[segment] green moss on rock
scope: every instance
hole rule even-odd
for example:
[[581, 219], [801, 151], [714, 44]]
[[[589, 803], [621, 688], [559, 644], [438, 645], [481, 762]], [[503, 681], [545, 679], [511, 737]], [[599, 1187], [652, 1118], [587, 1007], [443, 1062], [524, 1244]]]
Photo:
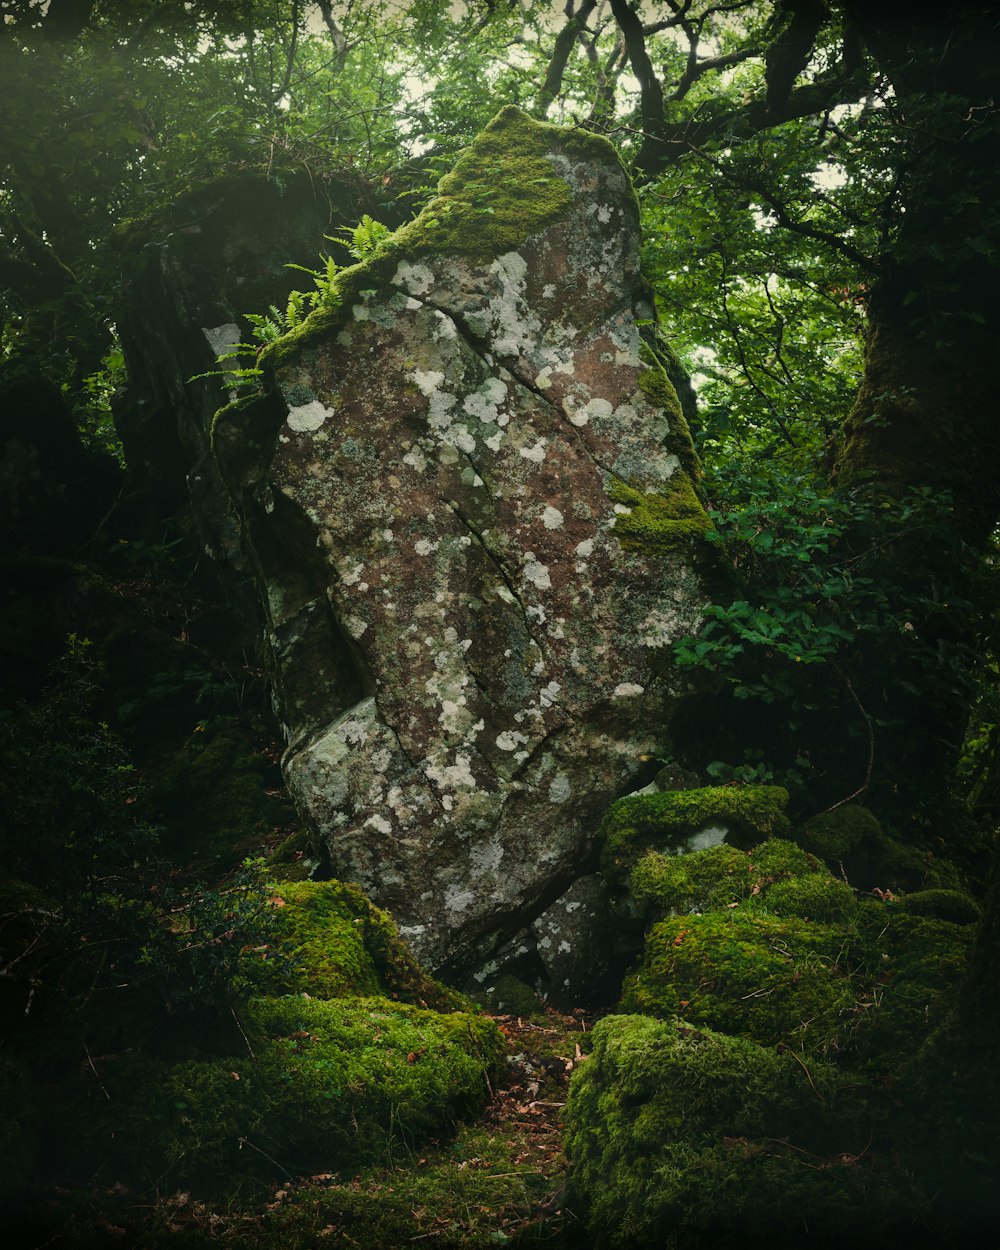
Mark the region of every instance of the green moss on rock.
[[616, 514], [614, 533], [624, 549], [663, 552], [676, 550], [704, 537], [711, 523], [687, 471], [679, 468], [666, 482], [653, 489], [640, 490], [621, 481], [614, 481], [608, 491], [609, 499], [630, 510]]
[[470, 255], [487, 258], [512, 250], [559, 219], [573, 203], [573, 190], [553, 158], [564, 157], [572, 161], [620, 162], [612, 145], [593, 133], [577, 128], [565, 128], [536, 121], [511, 104], [503, 108], [463, 153], [452, 171], [439, 182], [438, 195], [413, 222], [401, 228], [387, 245], [394, 253], [417, 255], [429, 252]]
[[[670, 431], [667, 442], [668, 450], [678, 456], [682, 468], [696, 485], [700, 480], [702, 471], [687, 421], [675, 386], [665, 370], [658, 362], [639, 375], [638, 384], [648, 401], [662, 410], [668, 416]], [[660, 344], [658, 350], [663, 351], [666, 345]], [[677, 368], [681, 368], [679, 362], [674, 358]]]
[[531, 1017], [543, 1012], [542, 1003], [535, 991], [527, 983], [512, 975], [504, 975], [498, 979], [495, 985], [487, 992], [486, 999], [491, 1009], [504, 1013], [521, 1017]]
[[814, 816], [796, 830], [795, 838], [800, 844], [835, 868], [842, 863], [848, 863], [866, 845], [873, 846], [881, 837], [881, 827], [877, 819], [868, 809], [858, 805], [848, 805]]
[[764, 905], [773, 915], [799, 917], [821, 923], [843, 925], [849, 923], [857, 912], [858, 905], [855, 893], [847, 883], [824, 873], [816, 873], [806, 876], [793, 878], [776, 883], [766, 893]]
[[958, 924], [975, 924], [980, 918], [980, 907], [973, 897], [964, 891], [951, 889], [933, 888], [905, 895], [895, 901], [894, 908], [913, 915], [932, 917]]
[[564, 157], [571, 161], [621, 162], [609, 141], [580, 128], [564, 128], [533, 120], [511, 104], [503, 108], [462, 154], [452, 171], [439, 181], [438, 194], [417, 217], [383, 240], [367, 260], [339, 273], [319, 306], [297, 327], [262, 351], [258, 364], [273, 372], [318, 337], [341, 328], [354, 304], [387, 281], [400, 260], [435, 253], [466, 256], [484, 260], [515, 249], [562, 217], [573, 203], [573, 189], [553, 158]]
[[331, 999], [348, 995], [383, 994], [422, 1006], [451, 1011], [466, 1004], [460, 995], [429, 977], [416, 961], [391, 918], [372, 904], [356, 886], [336, 881], [316, 882], [304, 881], [280, 883], [275, 892], [275, 940], [270, 951], [263, 952], [272, 982], [283, 992], [305, 992], [315, 998]]
[[725, 908], [748, 899], [770, 897], [770, 887], [793, 876], [832, 880], [827, 871], [817, 860], [792, 843], [779, 839], [771, 839], [747, 852], [727, 843], [679, 855], [667, 855], [650, 850], [637, 862], [631, 876], [631, 891], [634, 898], [656, 917]]
[[854, 1007], [854, 991], [837, 960], [844, 937], [833, 928], [791, 916], [781, 917], [742, 908], [668, 919], [655, 925], [648, 935], [641, 969], [624, 983], [621, 1008], [666, 1019], [678, 1016], [697, 1024], [770, 1045], [784, 1043], [802, 1051], [823, 1052], [838, 1044], [842, 1016]]
[[377, 996], [320, 1001], [301, 995], [252, 1000], [241, 1012], [247, 1049], [215, 1060], [173, 1064], [148, 1064], [142, 1080], [134, 1069], [123, 1070], [117, 1083], [112, 1063], [101, 1069], [113, 1101], [86, 1130], [88, 1149], [96, 1159], [105, 1156], [117, 1172], [139, 1180], [159, 1178], [203, 1192], [234, 1192], [248, 1181], [279, 1181], [285, 1177], [388, 1159], [394, 1148], [407, 1149], [432, 1133], [448, 1132], [457, 1118], [477, 1111], [486, 1099], [489, 1077], [497, 1074], [504, 1052], [503, 1038], [491, 1020], [469, 1013], [439, 1014]]
[[693, 790], [631, 795], [619, 800], [610, 807], [602, 826], [602, 869], [610, 875], [623, 876], [646, 848], [686, 850], [696, 834], [710, 826], [720, 825], [727, 830], [727, 840], [738, 846], [746, 846], [762, 839], [782, 835], [790, 828], [785, 812], [789, 795], [783, 788], [767, 786], [738, 787], [709, 787]]
[[865, 1229], [904, 1210], [905, 1187], [879, 1186], [880, 1210], [874, 1216], [868, 1199], [873, 1180], [871, 1167], [857, 1162], [871, 1138], [868, 1120], [852, 1123], [850, 1099], [831, 1064], [813, 1060], [806, 1069], [792, 1054], [679, 1022], [624, 1015], [607, 1017], [594, 1027], [592, 1056], [573, 1076], [566, 1114], [566, 1145], [571, 1161], [571, 1199], [584, 1220], [595, 1250], [733, 1244], [798, 1245], [803, 1228]]

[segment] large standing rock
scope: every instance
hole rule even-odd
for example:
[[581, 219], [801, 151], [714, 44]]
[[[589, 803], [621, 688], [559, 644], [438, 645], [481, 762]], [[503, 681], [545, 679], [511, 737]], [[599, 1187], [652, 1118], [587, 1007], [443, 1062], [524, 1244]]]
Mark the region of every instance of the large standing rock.
[[243, 518], [243, 541], [264, 592], [278, 697], [289, 740], [284, 772], [300, 810], [328, 850], [332, 869], [392, 912], [420, 956], [436, 969], [453, 972], [472, 966], [543, 910], [588, 867], [601, 813], [612, 799], [635, 786], [646, 756], [658, 746], [677, 690], [669, 644], [696, 626], [703, 598], [695, 565], [708, 520], [694, 490], [695, 458], [673, 386], [642, 345], [635, 315], [649, 317], [638, 270], [638, 215], [629, 180], [611, 146], [589, 133], [538, 124], [507, 107], [472, 145], [421, 216], [393, 236], [367, 263], [344, 272], [326, 307], [264, 355], [270, 394], [255, 405], [233, 405], [216, 420], [215, 451]]

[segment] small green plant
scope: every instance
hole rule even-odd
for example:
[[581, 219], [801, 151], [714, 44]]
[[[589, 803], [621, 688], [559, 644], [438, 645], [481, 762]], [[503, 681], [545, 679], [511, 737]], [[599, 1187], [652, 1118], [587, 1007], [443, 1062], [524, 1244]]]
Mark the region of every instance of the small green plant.
[[[262, 372], [255, 362], [262, 349], [300, 326], [314, 310], [328, 305], [335, 299], [338, 277], [343, 267], [331, 256], [325, 256], [321, 266], [314, 269], [291, 262], [286, 267], [309, 275], [314, 281], [314, 290], [292, 290], [283, 309], [272, 303], [264, 313], [245, 313], [244, 317], [251, 327], [252, 343], [241, 342], [217, 357], [217, 364], [227, 367], [193, 375], [187, 382], [208, 378], [221, 378], [228, 389], [236, 393], [257, 385]], [[345, 249], [361, 263], [371, 258], [391, 233], [390, 228], [365, 213], [357, 225], [341, 232], [347, 237], [324, 236]]]

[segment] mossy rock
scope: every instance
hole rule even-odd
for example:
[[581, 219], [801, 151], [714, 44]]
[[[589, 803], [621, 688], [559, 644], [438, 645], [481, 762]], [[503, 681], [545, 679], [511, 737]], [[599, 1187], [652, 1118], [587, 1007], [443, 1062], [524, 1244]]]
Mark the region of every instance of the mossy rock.
[[840, 1046], [843, 1018], [855, 1009], [855, 990], [838, 962], [844, 943], [843, 935], [834, 928], [790, 916], [778, 916], [742, 907], [664, 920], [650, 929], [640, 970], [624, 983], [621, 1007], [624, 1011], [646, 1013], [662, 1019], [681, 1017], [697, 1024], [769, 1045], [782, 1043], [800, 1051], [820, 1054]]
[[913, 1056], [934, 1031], [946, 1023], [954, 1007], [957, 988], [966, 974], [975, 933], [974, 927], [928, 916], [908, 914], [892, 904], [870, 904], [860, 914], [859, 954], [863, 949], [868, 975], [865, 1001], [870, 1002], [857, 1039], [859, 1048], [873, 1066], [891, 1067], [893, 1054], [900, 1062]]
[[458, 1118], [479, 1111], [505, 1056], [503, 1038], [491, 1020], [471, 1013], [440, 1014], [377, 996], [321, 1001], [300, 995], [252, 1000], [241, 1013], [248, 1048], [217, 1060], [166, 1065], [148, 1062], [142, 1075], [131, 1062], [101, 1065], [111, 1101], [82, 1131], [91, 1158], [140, 1183], [155, 1179], [209, 1193], [233, 1193], [249, 1181], [279, 1181], [288, 1176], [346, 1168], [389, 1158], [393, 1149], [408, 1149], [431, 1134], [449, 1132]]
[[756, 897], [766, 897], [771, 887], [790, 878], [813, 877], [831, 879], [820, 862], [793, 843], [780, 839], [770, 839], [747, 852], [727, 843], [681, 855], [668, 855], [649, 850], [636, 864], [631, 876], [632, 897], [655, 917], [713, 910]]
[[764, 905], [772, 914], [785, 917], [792, 916], [827, 924], [847, 925], [857, 913], [858, 903], [854, 890], [845, 882], [824, 873], [816, 873], [779, 882], [766, 891]]
[[979, 905], [971, 895], [961, 890], [932, 888], [905, 895], [895, 900], [894, 908], [909, 914], [932, 917], [958, 924], [972, 924], [978, 922], [980, 915]]
[[[340, 271], [320, 306], [300, 325], [262, 351], [258, 364], [273, 371], [320, 336], [340, 328], [353, 304], [391, 275], [401, 259], [411, 259], [428, 254], [463, 255], [482, 260], [513, 250], [560, 219], [573, 205], [573, 189], [551, 158], [553, 154], [577, 161], [620, 159], [609, 142], [589, 131], [540, 123], [512, 105], [505, 106], [467, 147], [452, 170], [439, 181], [438, 193], [415, 219], [388, 236], [363, 263]], [[216, 415], [216, 428], [223, 436], [227, 419], [240, 419], [240, 405], [229, 405]]]
[[785, 835], [790, 827], [785, 813], [789, 795], [783, 788], [768, 786], [729, 786], [626, 796], [610, 806], [602, 826], [602, 867], [607, 875], [622, 878], [644, 850], [651, 847], [676, 853], [701, 849], [706, 837], [744, 847], [768, 838]]
[[868, 1232], [874, 1225], [903, 1218], [913, 1197], [904, 1177], [880, 1177], [869, 1155], [859, 1162], [871, 1140], [871, 1117], [858, 1117], [852, 1094], [829, 1063], [813, 1059], [806, 1068], [793, 1054], [676, 1021], [626, 1015], [606, 1017], [594, 1027], [592, 1055], [572, 1077], [566, 1115], [566, 1148], [571, 1161], [571, 1204], [582, 1215], [595, 1250], [733, 1245], [799, 1245], [803, 1229]]
[[468, 1006], [462, 996], [426, 975], [401, 937], [393, 920], [370, 902], [356, 886], [337, 881], [315, 882], [283, 882], [274, 889], [275, 935], [270, 948], [261, 952], [266, 984], [282, 993], [306, 992], [313, 998], [329, 999], [351, 995], [383, 994], [407, 1002], [444, 1011]]
[[498, 1012], [521, 1017], [533, 1017], [543, 1012], [543, 1005], [538, 995], [528, 984], [516, 977], [508, 974], [499, 978], [495, 984], [486, 991], [485, 998], [490, 1009]]
[[879, 821], [867, 808], [859, 805], [847, 805], [836, 809], [813, 816], [795, 831], [794, 837], [797, 842], [836, 870], [843, 864], [849, 871], [851, 863], [870, 853], [881, 838], [882, 831]]
[[955, 864], [936, 855], [931, 850], [906, 844], [883, 834], [874, 849], [871, 868], [871, 884], [888, 890], [913, 892], [935, 889], [964, 891], [966, 881], [961, 871]]

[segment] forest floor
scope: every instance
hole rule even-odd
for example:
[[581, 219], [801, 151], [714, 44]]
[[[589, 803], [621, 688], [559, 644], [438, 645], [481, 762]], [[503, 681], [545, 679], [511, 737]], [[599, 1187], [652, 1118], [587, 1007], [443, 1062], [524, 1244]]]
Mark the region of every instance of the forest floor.
[[153, 1250], [163, 1247], [221, 1247], [299, 1250], [303, 1247], [347, 1247], [386, 1250], [410, 1245], [455, 1248], [547, 1246], [554, 1250], [585, 1246], [585, 1233], [562, 1203], [567, 1162], [562, 1150], [562, 1113], [571, 1071], [586, 1058], [592, 1019], [547, 1009], [528, 1019], [505, 1015], [492, 1015], [507, 1040], [508, 1070], [478, 1119], [457, 1125], [454, 1138], [428, 1141], [375, 1168], [281, 1179], [268, 1189], [233, 1196], [223, 1204], [204, 1202], [184, 1192], [141, 1195], [116, 1183], [88, 1189], [54, 1190], [36, 1203], [17, 1246], [33, 1250], [96, 1250], [104, 1246]]

